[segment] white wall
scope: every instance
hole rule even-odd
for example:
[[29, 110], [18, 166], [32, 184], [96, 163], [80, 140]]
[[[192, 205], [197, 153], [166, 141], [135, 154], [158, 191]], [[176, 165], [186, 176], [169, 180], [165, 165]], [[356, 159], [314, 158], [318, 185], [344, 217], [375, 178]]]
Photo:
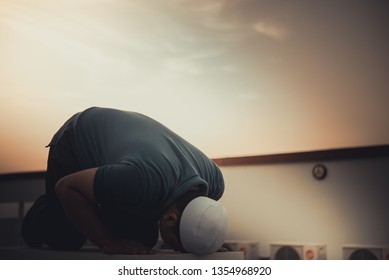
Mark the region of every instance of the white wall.
[[226, 185], [226, 190], [222, 200], [229, 212], [229, 228], [228, 239], [247, 239], [260, 241], [260, 257], [270, 257], [270, 244], [274, 242], [307, 243], [323, 243], [327, 245], [327, 259], [342, 259], [342, 248], [343, 244], [389, 245], [389, 157], [374, 158], [335, 160], [324, 162], [329, 172], [324, 180], [318, 181], [312, 177], [312, 168], [316, 162], [307, 162], [261, 165], [222, 167]]

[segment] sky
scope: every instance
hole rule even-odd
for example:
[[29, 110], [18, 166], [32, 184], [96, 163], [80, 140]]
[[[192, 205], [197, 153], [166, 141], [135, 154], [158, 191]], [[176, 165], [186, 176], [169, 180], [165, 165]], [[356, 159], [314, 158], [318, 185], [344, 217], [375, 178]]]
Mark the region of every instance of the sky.
[[73, 114], [92, 106], [108, 107], [143, 113], [158, 120], [188, 140], [212, 158], [281, 153], [389, 144], [388, 91], [389, 56], [388, 51], [389, 5], [387, 1], [335, 0], [159, 0], [0, 0], [0, 173], [44, 170], [46, 166], [47, 150], [45, 146], [60, 126]]

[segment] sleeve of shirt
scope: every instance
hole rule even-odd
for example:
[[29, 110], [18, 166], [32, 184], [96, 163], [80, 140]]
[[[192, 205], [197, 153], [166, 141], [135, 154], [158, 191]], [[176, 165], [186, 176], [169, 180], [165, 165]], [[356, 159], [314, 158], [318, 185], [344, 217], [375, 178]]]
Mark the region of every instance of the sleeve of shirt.
[[113, 164], [100, 167], [97, 170], [94, 181], [94, 191], [97, 203], [99, 204], [102, 209], [114, 209], [114, 208], [123, 210], [127, 212], [141, 212], [147, 206], [148, 202], [147, 188], [143, 184], [142, 179], [137, 169], [133, 166], [129, 164]]
[[212, 173], [211, 180], [209, 180], [208, 185], [209, 183], [208, 197], [209, 197], [215, 200], [218, 200], [223, 196], [225, 187], [224, 183], [224, 179], [222, 174], [219, 168], [215, 165]]

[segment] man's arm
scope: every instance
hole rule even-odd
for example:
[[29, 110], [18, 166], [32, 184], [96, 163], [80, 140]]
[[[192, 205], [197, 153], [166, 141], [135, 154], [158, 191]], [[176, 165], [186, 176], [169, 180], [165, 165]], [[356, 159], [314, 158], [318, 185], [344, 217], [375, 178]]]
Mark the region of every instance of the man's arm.
[[94, 179], [97, 168], [91, 168], [68, 175], [59, 180], [56, 185], [55, 190], [65, 212], [70, 220], [79, 231], [106, 253], [125, 253], [129, 254], [150, 253], [151, 250], [137, 242], [130, 240], [119, 240], [113, 237], [98, 215], [95, 208], [97, 203], [93, 192]]

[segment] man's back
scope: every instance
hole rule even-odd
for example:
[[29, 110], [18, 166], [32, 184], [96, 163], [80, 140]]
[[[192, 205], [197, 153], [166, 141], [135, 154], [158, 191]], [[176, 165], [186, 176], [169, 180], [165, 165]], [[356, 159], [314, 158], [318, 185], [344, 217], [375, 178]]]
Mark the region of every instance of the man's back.
[[219, 199], [224, 191], [224, 182], [219, 168], [200, 151], [185, 140], [158, 122], [142, 114], [111, 109], [92, 107], [74, 116], [74, 120], [71, 124], [73, 131], [75, 153], [80, 165], [80, 169], [99, 167], [95, 179], [95, 188], [97, 199], [104, 203], [106, 197], [110, 197], [109, 204], [121, 204], [130, 212], [141, 212], [148, 211], [155, 218], [172, 202], [194, 185], [199, 185], [203, 186], [205, 194], [215, 199]]

